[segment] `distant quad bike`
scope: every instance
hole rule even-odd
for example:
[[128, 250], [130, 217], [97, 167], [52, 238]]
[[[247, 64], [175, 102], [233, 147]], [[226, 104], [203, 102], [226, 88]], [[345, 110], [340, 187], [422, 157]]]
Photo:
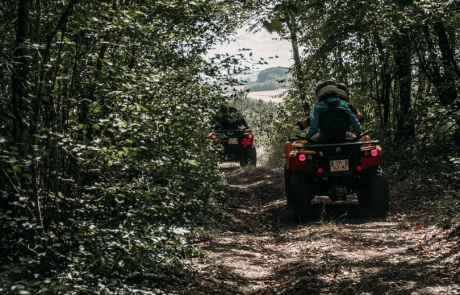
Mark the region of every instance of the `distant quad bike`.
[[235, 160], [239, 162], [241, 166], [256, 166], [257, 162], [257, 156], [256, 149], [254, 145], [254, 136], [251, 130], [244, 130], [238, 129], [236, 130], [216, 130], [211, 134], [211, 138], [217, 141], [220, 140], [225, 152], [226, 159], [231, 160]]
[[368, 135], [371, 131], [364, 132], [352, 140], [346, 140], [346, 134], [350, 126], [345, 110], [340, 108], [331, 108], [323, 112], [320, 117], [319, 126], [324, 135], [324, 142], [316, 144], [311, 141], [299, 136], [295, 139], [290, 139], [285, 146], [285, 186], [288, 205], [292, 207], [293, 220], [300, 221], [314, 219], [311, 201], [316, 196], [328, 196], [332, 201], [347, 200], [347, 195], [357, 194], [359, 205], [368, 209], [376, 216], [385, 215], [389, 209], [389, 186], [381, 167], [382, 161], [382, 150], [377, 140], [371, 140]]

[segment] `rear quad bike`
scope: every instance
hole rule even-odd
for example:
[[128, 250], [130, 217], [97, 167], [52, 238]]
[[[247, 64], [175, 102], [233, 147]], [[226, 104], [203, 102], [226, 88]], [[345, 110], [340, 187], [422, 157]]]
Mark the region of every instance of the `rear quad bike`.
[[364, 132], [353, 139], [346, 139], [346, 135], [349, 125], [345, 110], [338, 108], [324, 111], [320, 117], [319, 127], [324, 133], [325, 140], [320, 143], [316, 143], [309, 139], [299, 136], [294, 139], [289, 139], [285, 146], [285, 185], [287, 202], [292, 208], [293, 220], [298, 221], [314, 219], [311, 201], [316, 196], [328, 196], [332, 202], [347, 200], [348, 195], [357, 194], [359, 205], [368, 209], [376, 216], [385, 216], [389, 209], [389, 186], [381, 167], [382, 161], [382, 150], [377, 140], [371, 140], [368, 135], [371, 131]]
[[251, 130], [242, 130], [238, 129], [236, 130], [216, 130], [211, 134], [211, 138], [216, 141], [220, 141], [223, 147], [226, 160], [234, 160], [239, 161], [241, 166], [256, 166], [257, 162], [257, 158], [256, 149], [254, 145], [254, 136]]

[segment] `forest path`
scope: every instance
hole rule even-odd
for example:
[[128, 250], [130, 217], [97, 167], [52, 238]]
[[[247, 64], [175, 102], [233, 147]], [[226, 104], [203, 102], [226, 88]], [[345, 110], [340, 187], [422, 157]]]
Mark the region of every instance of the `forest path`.
[[285, 205], [283, 174], [281, 169], [255, 168], [241, 169], [235, 168], [226, 171], [230, 192], [229, 212], [222, 231], [195, 243], [204, 251], [204, 255], [191, 261], [196, 272], [194, 277], [188, 280], [188, 284], [180, 294], [349, 294], [460, 294], [460, 259], [459, 236], [451, 236], [447, 231], [408, 220], [404, 214], [394, 213], [383, 219], [370, 218], [355, 204], [317, 206], [318, 221], [299, 225], [291, 220], [290, 208]]

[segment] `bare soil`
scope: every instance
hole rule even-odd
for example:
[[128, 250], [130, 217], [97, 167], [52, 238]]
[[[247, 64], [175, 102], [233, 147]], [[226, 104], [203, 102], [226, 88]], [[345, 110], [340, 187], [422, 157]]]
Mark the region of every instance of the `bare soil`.
[[221, 231], [195, 242], [195, 246], [203, 249], [203, 256], [189, 260], [195, 275], [185, 279], [186, 283], [178, 292], [182, 294], [334, 294], [460, 294], [460, 237], [450, 229], [445, 229], [430, 223], [427, 213], [414, 215], [410, 208], [401, 205], [400, 192], [396, 184], [392, 184], [391, 214], [386, 218], [378, 219], [372, 218], [354, 202], [343, 204], [315, 204], [317, 220], [306, 224], [298, 224], [292, 221], [290, 207], [286, 206], [282, 169], [260, 168], [247, 169], [233, 168], [226, 171], [227, 179], [230, 189], [230, 201], [226, 218]]

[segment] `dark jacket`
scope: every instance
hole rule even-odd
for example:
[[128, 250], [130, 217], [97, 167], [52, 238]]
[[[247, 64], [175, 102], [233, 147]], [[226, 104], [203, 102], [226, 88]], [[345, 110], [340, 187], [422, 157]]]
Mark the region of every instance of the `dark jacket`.
[[361, 126], [356, 116], [348, 106], [347, 102], [334, 97], [331, 97], [321, 101], [315, 105], [314, 109], [313, 114], [310, 118], [310, 126], [307, 132], [307, 138], [310, 138], [318, 132], [319, 117], [323, 110], [333, 107], [337, 107], [344, 108], [346, 111], [351, 125], [353, 129], [357, 134], [361, 133]]

